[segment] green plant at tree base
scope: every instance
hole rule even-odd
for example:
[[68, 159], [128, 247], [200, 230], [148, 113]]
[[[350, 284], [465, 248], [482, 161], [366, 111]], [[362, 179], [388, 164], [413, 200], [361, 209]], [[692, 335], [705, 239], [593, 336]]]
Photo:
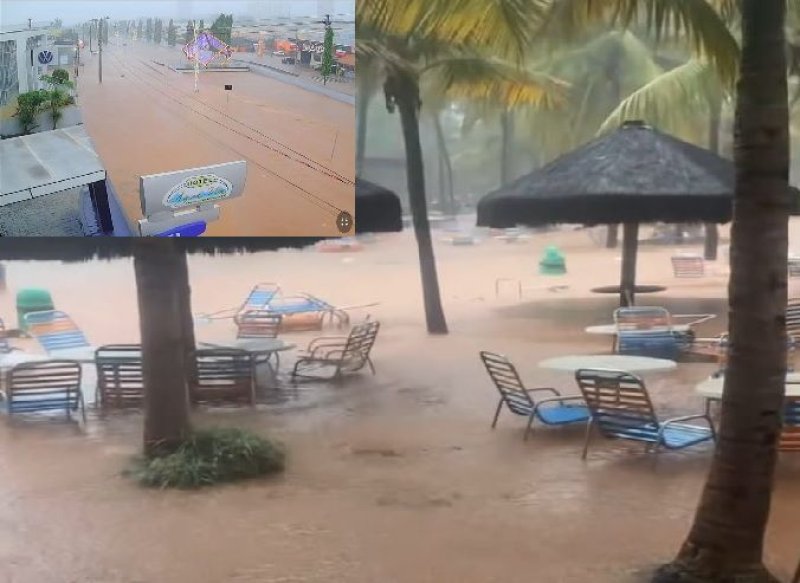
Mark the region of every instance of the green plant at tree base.
[[282, 472], [285, 466], [285, 451], [282, 446], [247, 430], [235, 428], [214, 428], [196, 431], [174, 451], [148, 458], [140, 457], [135, 458], [132, 467], [124, 472], [142, 485], [149, 487], [190, 489], [222, 483], [237, 481]]
[[321, 72], [323, 79], [323, 83], [326, 84], [333, 71], [333, 49], [334, 33], [332, 28], [330, 25], [326, 25], [321, 64]]
[[41, 107], [46, 100], [47, 92], [43, 90], [34, 90], [19, 95], [17, 99], [17, 108], [14, 114], [18, 119], [21, 126], [23, 135], [27, 135], [37, 128], [38, 124], [35, 119], [36, 115], [41, 111]]

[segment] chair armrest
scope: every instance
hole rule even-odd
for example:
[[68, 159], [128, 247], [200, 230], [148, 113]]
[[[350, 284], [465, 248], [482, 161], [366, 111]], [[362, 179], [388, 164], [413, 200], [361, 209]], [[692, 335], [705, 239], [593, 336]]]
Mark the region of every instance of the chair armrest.
[[702, 413], [704, 414], [698, 414], [671, 418], [659, 423], [662, 428], [672, 424], [691, 420], [700, 419], [705, 419], [713, 428], [712, 422], [708, 414]]
[[549, 392], [557, 396], [561, 396], [561, 393], [557, 390], [553, 388], [549, 387], [536, 387], [538, 388], [523, 389], [527, 393], [533, 393], [539, 391], [544, 391]]
[[322, 336], [314, 339], [310, 341], [307, 347], [307, 351], [311, 351], [314, 347], [318, 345], [329, 344], [345, 344], [348, 338], [349, 337], [343, 336]]
[[558, 402], [563, 406], [565, 401], [582, 401], [585, 405], [585, 400], [583, 396], [568, 396], [562, 397], [560, 396], [541, 400], [536, 403], [534, 407], [533, 414], [535, 415], [538, 411], [542, 404], [547, 404], [553, 402]]
[[685, 324], [691, 326], [706, 322], [713, 319], [717, 317], [715, 314], [672, 314], [672, 319], [679, 318], [683, 318], [687, 319], [692, 318], [693, 320]]

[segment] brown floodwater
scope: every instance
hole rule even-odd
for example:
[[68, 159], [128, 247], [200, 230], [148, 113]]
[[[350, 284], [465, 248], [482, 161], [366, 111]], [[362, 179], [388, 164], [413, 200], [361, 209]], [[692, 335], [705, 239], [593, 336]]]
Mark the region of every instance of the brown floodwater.
[[[334, 254], [311, 251], [191, 258], [194, 311], [210, 313], [237, 305], [256, 281], [278, 282], [286, 292], [307, 291], [342, 306], [378, 305], [351, 311], [356, 320], [369, 313], [383, 323], [374, 354], [377, 375], [363, 374], [341, 385], [311, 384], [298, 391], [265, 392], [257, 409], [197, 411], [194, 423], [246, 426], [282, 440], [291, 452], [287, 472], [279, 478], [195, 492], [143, 490], [119, 475], [129, 457], [138, 451], [142, 428], [137, 412], [100, 419], [92, 412], [86, 430], [56, 419], [18, 419], [0, 424], [0, 581], [50, 583], [332, 583], [527, 583], [531, 581], [616, 583], [636, 580], [645, 569], [671, 558], [687, 532], [712, 453], [708, 446], [649, 459], [638, 446], [596, 439], [587, 462], [580, 461], [583, 428], [536, 428], [531, 439], [522, 441], [523, 421], [504, 412], [495, 431], [488, 427], [497, 400], [476, 353], [483, 348], [508, 354], [532, 386], [555, 386], [570, 394], [578, 392], [569, 374], [538, 369], [538, 361], [556, 355], [607, 352], [609, 340], [584, 334], [583, 327], [608, 321], [615, 300], [590, 294], [589, 288], [616, 281], [619, 251], [597, 248], [583, 232], [553, 232], [513, 245], [487, 239], [472, 247], [453, 247], [437, 239], [436, 250], [450, 334], [444, 338], [425, 335], [413, 236], [407, 233], [380, 236], [358, 253]], [[138, 329], [133, 271], [129, 260], [80, 264], [8, 263], [6, 291], [0, 294], [0, 314], [13, 323], [15, 291], [39, 285], [51, 290], [57, 307], [71, 313], [94, 344], [137, 341]], [[668, 263], [672, 248], [642, 248], [639, 265], [640, 282], [668, 285], [668, 292], [646, 297], [677, 312], [700, 310], [721, 315], [701, 328], [702, 335], [724, 331], [725, 262], [703, 280], [675, 280]], [[798, 560], [797, 522], [800, 518], [800, 459], [781, 455], [766, 546], [766, 561], [785, 581]], [[703, 404], [692, 388], [713, 370], [712, 364], [681, 364], [676, 371], [645, 376], [657, 410], [663, 415], [698, 413]], [[546, 244], [557, 244], [566, 255], [569, 273], [556, 279], [537, 276], [534, 267]], [[235, 330], [229, 319], [196, 326], [199, 340], [231, 338]], [[495, 298], [495, 278], [521, 277], [529, 289], [521, 300], [506, 290]], [[298, 332], [286, 338], [301, 345], [315, 334]], [[282, 363], [284, 374], [293, 361], [289, 354]], [[19, 345], [36, 351], [29, 340]]]
[[[246, 159], [249, 167], [243, 196], [221, 203], [221, 218], [209, 224], [207, 236], [338, 236], [335, 221], [339, 210], [354, 212], [354, 106], [252, 72], [230, 73], [207, 72], [200, 75], [199, 92], [194, 93], [194, 74], [171, 71], [168, 65], [182, 63], [181, 47], [158, 48], [132, 42], [122, 48], [111, 45], [103, 52], [103, 83], [98, 84], [98, 56], [86, 53], [78, 84], [79, 102], [87, 130], [133, 225], [140, 217], [139, 176]], [[230, 92], [223, 89], [227, 83], [234, 87]]]

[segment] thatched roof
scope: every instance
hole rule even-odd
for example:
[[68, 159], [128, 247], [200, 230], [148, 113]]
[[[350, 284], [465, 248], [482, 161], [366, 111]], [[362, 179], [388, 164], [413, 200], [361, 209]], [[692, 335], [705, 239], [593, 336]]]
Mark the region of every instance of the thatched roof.
[[384, 187], [360, 178], [356, 178], [355, 215], [357, 232], [392, 232], [402, 230], [402, 212], [400, 200], [395, 193]]
[[[0, 238], [0, 260], [35, 260], [78, 261], [132, 257], [135, 245], [143, 238], [98, 237], [16, 237], [12, 238]], [[286, 248], [301, 248], [314, 244], [324, 238], [258, 237], [199, 237], [162, 239], [165, 245], [171, 243], [188, 253], [209, 255], [246, 253], [275, 250]], [[401, 231], [402, 227], [400, 203], [398, 197], [390, 191], [368, 182], [357, 180], [356, 191], [356, 233]]]
[[501, 228], [522, 224], [533, 226], [562, 223], [589, 224], [608, 224], [628, 222], [726, 222], [731, 219], [735, 176], [733, 163], [711, 152], [651, 128], [640, 122], [627, 122], [620, 129], [596, 139], [564, 155], [545, 166], [483, 197], [478, 205], [478, 225]]

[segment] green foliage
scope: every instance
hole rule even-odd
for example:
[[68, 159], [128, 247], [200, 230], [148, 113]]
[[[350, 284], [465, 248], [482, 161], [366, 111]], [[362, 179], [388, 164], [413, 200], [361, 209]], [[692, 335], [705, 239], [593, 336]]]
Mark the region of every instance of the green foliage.
[[136, 33], [137, 39], [141, 39], [143, 35], [143, 21], [140, 19], [138, 22], [137, 27], [137, 31]]
[[48, 82], [53, 85], [66, 85], [71, 86], [72, 84], [69, 79], [69, 74], [67, 70], [58, 68], [54, 70], [51, 76], [43, 76], [42, 79]]
[[334, 33], [332, 28], [330, 25], [326, 25], [323, 47], [323, 52], [321, 62], [321, 73], [323, 78], [323, 82], [327, 84], [328, 77], [333, 73], [333, 49]]
[[40, 111], [47, 98], [47, 91], [41, 90], [34, 90], [19, 95], [17, 99], [17, 108], [14, 114], [19, 120], [22, 130], [23, 135], [29, 135], [38, 125], [35, 120], [36, 116]]
[[191, 43], [195, 35], [194, 22], [190, 20], [187, 24], [185, 35], [185, 43]]
[[156, 19], [154, 25], [154, 29], [153, 38], [155, 43], [160, 44], [162, 40], [163, 26], [161, 19]]
[[227, 44], [231, 44], [232, 33], [233, 15], [220, 14], [215, 20], [211, 26], [210, 31], [216, 38]]
[[146, 21], [145, 31], [145, 35], [148, 41], [154, 40], [153, 39], [153, 34], [154, 30], [153, 25], [153, 19], [149, 17]]
[[170, 46], [175, 46], [177, 38], [177, 31], [172, 19], [169, 20], [167, 31], [167, 44]]
[[214, 428], [197, 431], [171, 454], [150, 458], [138, 458], [134, 460], [133, 467], [126, 472], [142, 485], [150, 487], [192, 489], [227, 482], [237, 481], [282, 472], [285, 466], [285, 452], [282, 446], [259, 436], [249, 431], [235, 428]]

